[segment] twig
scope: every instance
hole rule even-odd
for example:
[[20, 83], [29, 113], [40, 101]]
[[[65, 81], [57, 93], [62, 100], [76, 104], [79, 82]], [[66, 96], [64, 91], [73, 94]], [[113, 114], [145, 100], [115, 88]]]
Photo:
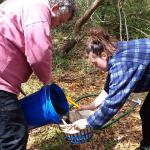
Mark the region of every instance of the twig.
[[[150, 35], [149, 35], [143, 31], [138, 28], [134, 27], [130, 25], [128, 25], [128, 28], [131, 28], [139, 32], [149, 38], [150, 38]], [[105, 26], [111, 26], [112, 25], [111, 21], [110, 23], [105, 24]], [[120, 24], [116, 22], [117, 26], [118, 25]]]
[[127, 24], [126, 14], [125, 13], [123, 9], [122, 12], [124, 17], [125, 25], [126, 32], [127, 42], [129, 39], [129, 37]]
[[147, 34], [143, 31], [135, 27], [127, 25], [129, 26], [127, 27], [130, 27], [143, 34], [149, 38], [150, 38], [150, 35]]
[[118, 0], [118, 10], [120, 23], [120, 41], [122, 41], [122, 18], [121, 13], [120, 0]]

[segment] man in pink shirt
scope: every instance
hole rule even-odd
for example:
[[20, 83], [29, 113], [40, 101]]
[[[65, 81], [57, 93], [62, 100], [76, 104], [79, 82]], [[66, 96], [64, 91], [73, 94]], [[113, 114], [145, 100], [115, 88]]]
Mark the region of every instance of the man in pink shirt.
[[7, 0], [0, 4], [0, 55], [1, 53], [0, 62], [0, 149], [7, 150], [25, 150], [27, 142], [28, 136], [28, 130], [21, 110], [17, 100], [17, 96], [21, 90], [21, 83], [26, 82], [29, 78], [33, 71], [38, 77], [40, 81], [44, 84], [48, 84], [51, 79], [52, 46], [51, 37], [50, 31], [52, 26], [58, 26], [65, 22], [69, 20], [73, 17], [75, 10], [75, 4], [74, 0]]

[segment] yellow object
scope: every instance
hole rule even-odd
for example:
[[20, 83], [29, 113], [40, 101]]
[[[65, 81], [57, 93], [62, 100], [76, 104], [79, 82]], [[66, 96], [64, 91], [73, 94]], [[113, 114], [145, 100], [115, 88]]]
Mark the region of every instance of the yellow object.
[[80, 108], [78, 104], [77, 103], [73, 101], [71, 97], [68, 96], [66, 97], [68, 102], [71, 104], [73, 104], [78, 110]]

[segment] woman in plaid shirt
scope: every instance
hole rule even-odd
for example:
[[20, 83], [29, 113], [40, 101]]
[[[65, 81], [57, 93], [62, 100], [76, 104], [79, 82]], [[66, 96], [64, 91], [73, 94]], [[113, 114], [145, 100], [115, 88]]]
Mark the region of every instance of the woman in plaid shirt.
[[142, 107], [140, 111], [140, 114], [142, 122], [142, 127], [143, 139], [141, 142], [141, 146], [139, 150], [146, 148], [150, 150], [150, 124], [149, 120], [150, 112], [150, 57], [150, 39], [146, 38], [127, 41], [116, 42], [101, 28], [95, 28], [91, 30], [91, 34], [89, 38], [86, 53], [87, 51], [87, 56], [88, 60], [98, 68], [104, 71], [108, 72], [108, 77], [104, 89], [101, 93], [95, 100], [94, 102], [89, 105], [85, 106], [81, 106], [81, 109], [93, 109], [98, 108], [96, 112], [87, 119], [82, 119], [75, 122], [74, 125], [79, 129], [84, 129], [87, 125], [91, 126], [95, 129], [99, 128], [112, 118], [119, 110], [127, 100], [131, 92], [148, 92]]

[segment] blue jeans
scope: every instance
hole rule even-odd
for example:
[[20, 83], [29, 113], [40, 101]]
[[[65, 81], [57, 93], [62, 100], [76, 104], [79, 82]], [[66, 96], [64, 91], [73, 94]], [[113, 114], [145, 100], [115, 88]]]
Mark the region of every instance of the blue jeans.
[[149, 91], [148, 95], [147, 95], [145, 100], [141, 108], [140, 113], [141, 118], [142, 122], [142, 130], [143, 140], [141, 142], [141, 146], [149, 146], [150, 148], [150, 120], [149, 122], [150, 118], [150, 93]]
[[23, 113], [17, 99], [17, 96], [14, 94], [0, 90], [0, 150], [26, 150], [26, 148], [28, 137], [28, 131], [26, 123], [24, 117]]

